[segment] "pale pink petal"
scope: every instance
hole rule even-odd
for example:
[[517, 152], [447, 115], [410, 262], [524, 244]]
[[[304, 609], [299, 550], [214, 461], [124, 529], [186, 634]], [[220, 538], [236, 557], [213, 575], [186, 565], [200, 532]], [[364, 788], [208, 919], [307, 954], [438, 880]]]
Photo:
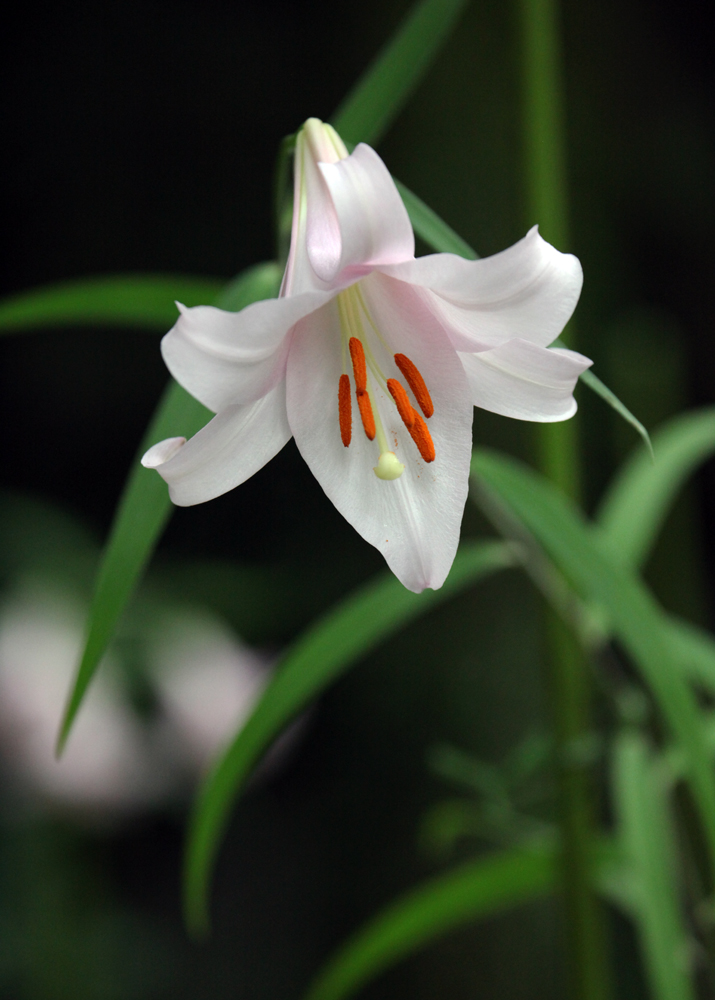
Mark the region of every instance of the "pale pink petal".
[[304, 164], [304, 178], [306, 202], [305, 252], [310, 267], [316, 277], [322, 282], [329, 283], [335, 278], [339, 271], [342, 254], [342, 241], [340, 224], [332, 196], [321, 169], [325, 164], [317, 164], [306, 149]]
[[[287, 420], [285, 402], [285, 386], [281, 383], [258, 401], [244, 405], [227, 407], [173, 454], [163, 465], [153, 465], [168, 484], [171, 499], [177, 506], [188, 506], [207, 501], [223, 494], [241, 484], [261, 468], [282, 449], [292, 435]], [[159, 452], [166, 442], [161, 442], [147, 452], [146, 459]]]
[[333, 282], [346, 270], [357, 275], [371, 266], [399, 262], [414, 257], [414, 236], [406, 210], [389, 172], [380, 158], [370, 147], [360, 143], [350, 156], [335, 163], [322, 163], [318, 165], [331, 199], [331, 205], [327, 204], [318, 184], [308, 191], [307, 248], [310, 261], [317, 276], [325, 282]]
[[577, 258], [569, 254], [562, 254], [541, 238], [535, 226], [523, 239], [504, 251], [478, 261], [469, 261], [452, 254], [436, 254], [399, 264], [379, 267], [382, 272], [398, 279], [424, 287], [432, 292], [436, 311], [441, 318], [455, 347], [461, 351], [478, 351], [518, 338], [546, 347], [557, 337], [574, 311], [582, 287], [582, 269]]
[[294, 170], [294, 206], [291, 233], [291, 245], [281, 288], [281, 296], [290, 296], [313, 290], [324, 290], [329, 286], [320, 279], [312, 267], [307, 248], [308, 232], [310, 227], [311, 238], [323, 247], [323, 252], [328, 259], [333, 257], [339, 262], [341, 251], [341, 241], [339, 225], [332, 198], [302, 130], [297, 137]]
[[465, 374], [455, 351], [425, 303], [423, 292], [376, 274], [359, 282], [374, 320], [390, 348], [386, 350], [368, 333], [372, 351], [386, 377], [402, 378], [393, 361], [393, 353], [405, 353], [423, 373], [436, 408], [428, 425], [436, 447], [436, 461], [425, 464], [399, 417], [391, 397], [371, 381], [388, 440], [405, 470], [400, 479], [388, 482], [377, 479], [373, 471], [379, 456], [378, 441], [368, 442], [360, 423], [353, 394], [353, 429], [350, 447], [342, 445], [338, 420], [338, 383], [343, 370], [337, 303], [332, 302], [297, 325], [291, 345], [286, 378], [289, 421], [300, 452], [332, 502], [364, 538], [380, 550], [394, 573], [408, 589], [418, 592], [426, 587], [437, 588], [444, 582], [455, 555], [466, 496], [471, 445], [472, 404]]
[[186, 438], [182, 436], [169, 438], [159, 442], [150, 448], [143, 456], [140, 463], [146, 468], [155, 469], [169, 461], [180, 449], [186, 442]]
[[572, 394], [579, 375], [593, 363], [584, 356], [569, 350], [547, 349], [524, 340], [516, 339], [484, 352], [459, 355], [468, 377], [474, 405], [505, 416], [539, 422], [552, 422], [567, 419], [575, 413], [577, 406]]
[[181, 307], [181, 314], [176, 324], [162, 340], [161, 347], [165, 363], [173, 376], [189, 393], [215, 413], [227, 406], [251, 402], [266, 393], [281, 380], [284, 374], [288, 345], [287, 334], [298, 320], [323, 304], [332, 293], [313, 292], [282, 299], [271, 299], [254, 303], [237, 313], [225, 311], [211, 306]]

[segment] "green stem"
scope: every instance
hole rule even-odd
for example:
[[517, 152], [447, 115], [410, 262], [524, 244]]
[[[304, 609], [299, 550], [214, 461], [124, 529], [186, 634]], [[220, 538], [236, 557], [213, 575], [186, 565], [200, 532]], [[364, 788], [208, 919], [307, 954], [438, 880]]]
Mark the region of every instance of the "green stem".
[[[575, 1000], [606, 1000], [611, 990], [604, 916], [591, 884], [590, 857], [596, 834], [595, 794], [592, 777], [578, 751], [587, 744], [591, 723], [591, 693], [585, 657], [573, 635], [553, 610], [547, 609], [546, 636], [550, 669], [549, 677], [557, 760], [562, 851], [564, 929], [568, 948], [571, 993]], [[538, 221], [543, 236], [562, 250], [569, 249], [565, 140], [557, 0], [520, 0], [524, 106], [524, 132], [529, 226]], [[538, 461], [541, 471], [576, 501], [581, 493], [576, 424], [573, 420], [539, 426], [537, 442]]]

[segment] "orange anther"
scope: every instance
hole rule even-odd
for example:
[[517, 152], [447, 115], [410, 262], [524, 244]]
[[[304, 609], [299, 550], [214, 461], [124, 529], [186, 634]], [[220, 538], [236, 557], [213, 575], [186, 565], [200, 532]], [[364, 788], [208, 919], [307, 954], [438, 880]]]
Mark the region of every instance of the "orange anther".
[[387, 379], [387, 387], [395, 402], [400, 416], [408, 430], [414, 425], [414, 410], [403, 386], [396, 379]]
[[356, 393], [359, 410], [365, 433], [369, 440], [374, 440], [376, 433], [376, 428], [375, 421], [369, 396], [365, 389], [358, 389]]
[[432, 416], [434, 412], [434, 408], [429, 391], [420, 372], [411, 360], [403, 354], [395, 354], [394, 357], [395, 362], [408, 383], [424, 415], [428, 418]]
[[359, 339], [355, 337], [351, 337], [349, 341], [349, 348], [353, 366], [356, 388], [358, 392], [367, 390], [367, 376], [366, 361], [363, 346]]
[[338, 402], [339, 404], [339, 420], [342, 443], [346, 447], [350, 446], [351, 440], [352, 423], [351, 390], [349, 376], [346, 374], [341, 374], [339, 382]]
[[435, 460], [436, 454], [435, 447], [429, 431], [425, 422], [419, 413], [413, 410], [414, 416], [414, 421], [413, 425], [409, 430], [412, 437], [424, 461], [429, 463]]

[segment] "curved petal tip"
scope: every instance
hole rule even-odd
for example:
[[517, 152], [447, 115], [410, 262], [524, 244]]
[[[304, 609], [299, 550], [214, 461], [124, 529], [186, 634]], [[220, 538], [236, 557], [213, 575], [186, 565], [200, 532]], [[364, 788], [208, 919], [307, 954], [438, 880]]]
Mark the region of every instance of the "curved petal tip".
[[151, 447], [143, 456], [140, 463], [147, 468], [156, 469], [171, 459], [181, 448], [186, 442], [186, 437], [173, 437], [159, 442]]

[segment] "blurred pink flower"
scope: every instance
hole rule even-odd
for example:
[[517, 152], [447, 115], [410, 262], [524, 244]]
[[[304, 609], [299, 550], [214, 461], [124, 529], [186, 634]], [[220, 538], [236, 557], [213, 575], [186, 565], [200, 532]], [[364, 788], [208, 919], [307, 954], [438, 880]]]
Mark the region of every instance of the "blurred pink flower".
[[156, 799], [165, 780], [147, 754], [139, 723], [120, 696], [111, 663], [105, 663], [87, 696], [62, 760], [57, 761], [54, 752], [60, 709], [82, 648], [84, 617], [82, 606], [47, 589], [34, 588], [17, 594], [0, 611], [0, 737], [5, 765], [21, 784], [53, 802], [95, 812], [127, 811], [146, 805]]
[[244, 646], [216, 616], [190, 607], [158, 614], [148, 634], [142, 634], [148, 681], [155, 689], [159, 710], [146, 719], [140, 718], [129, 703], [116, 656], [109, 654], [90, 687], [60, 761], [55, 758], [54, 749], [61, 707], [82, 647], [86, 609], [50, 584], [36, 582], [17, 589], [0, 609], [0, 762], [19, 791], [90, 818], [114, 817], [155, 806], [180, 793], [205, 770], [213, 755], [237, 732], [253, 708], [270, 674], [270, 660]]

